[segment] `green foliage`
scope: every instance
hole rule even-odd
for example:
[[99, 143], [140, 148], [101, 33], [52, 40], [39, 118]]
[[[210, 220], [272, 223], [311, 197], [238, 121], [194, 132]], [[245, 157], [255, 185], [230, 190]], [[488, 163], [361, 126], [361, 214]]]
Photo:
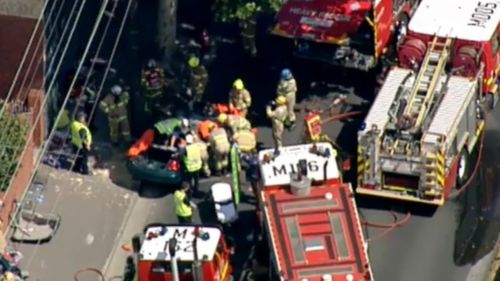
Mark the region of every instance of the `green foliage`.
[[256, 15], [257, 13], [262, 12], [276, 12], [281, 6], [283, 0], [256, 0], [252, 1], [244, 0], [216, 0], [214, 7], [216, 19], [217, 21], [226, 22], [233, 22], [239, 20], [245, 20]]
[[10, 181], [14, 175], [16, 167], [25, 145], [29, 126], [26, 120], [19, 118], [19, 116], [6, 109], [0, 118], [0, 191], [4, 191], [8, 188]]

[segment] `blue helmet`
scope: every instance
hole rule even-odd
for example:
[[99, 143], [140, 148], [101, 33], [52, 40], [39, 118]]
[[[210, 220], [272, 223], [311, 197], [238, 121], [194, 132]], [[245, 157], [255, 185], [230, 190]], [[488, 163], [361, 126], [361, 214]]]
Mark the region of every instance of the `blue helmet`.
[[286, 68], [281, 71], [281, 79], [283, 79], [287, 80], [292, 78], [292, 74], [290, 69]]

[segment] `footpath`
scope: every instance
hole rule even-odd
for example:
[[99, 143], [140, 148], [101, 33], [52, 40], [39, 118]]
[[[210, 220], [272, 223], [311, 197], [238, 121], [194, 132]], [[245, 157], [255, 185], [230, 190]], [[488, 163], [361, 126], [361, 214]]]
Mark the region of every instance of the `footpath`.
[[[75, 173], [46, 166], [41, 166], [37, 172], [37, 177], [45, 179], [45, 190], [36, 207], [36, 211], [43, 214], [54, 213], [61, 216], [61, 224], [51, 241], [39, 244], [13, 243], [13, 246], [22, 253], [21, 268], [29, 271], [31, 280], [43, 281], [66, 280], [76, 280], [74, 277], [75, 273], [83, 268], [92, 268], [101, 269], [113, 246], [118, 232], [127, 218], [126, 214], [134, 205], [136, 198], [135, 193], [129, 190], [125, 183], [132, 182], [128, 179], [124, 161], [119, 157], [124, 153], [113, 153], [110, 147], [101, 147], [101, 150], [109, 152], [103, 168], [97, 170], [94, 176], [83, 176]], [[83, 273], [77, 281], [99, 280], [95, 273]]]

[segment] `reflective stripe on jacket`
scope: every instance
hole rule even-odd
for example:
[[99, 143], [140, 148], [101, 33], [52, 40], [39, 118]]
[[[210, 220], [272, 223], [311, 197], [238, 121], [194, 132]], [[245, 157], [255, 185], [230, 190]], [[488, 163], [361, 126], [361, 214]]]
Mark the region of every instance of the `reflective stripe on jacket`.
[[192, 207], [184, 203], [184, 201], [186, 198], [187, 194], [183, 191], [177, 190], [174, 194], [175, 211], [177, 216], [184, 217], [188, 217], [192, 216]]
[[243, 130], [251, 130], [251, 123], [245, 118], [241, 116], [230, 115], [228, 116], [229, 120], [228, 121], [229, 127], [231, 127], [234, 131], [235, 132]]
[[199, 171], [202, 167], [202, 163], [201, 154], [199, 149], [197, 145], [193, 144], [186, 146], [186, 153], [184, 157], [184, 163], [187, 171], [190, 172], [194, 172]]
[[183, 122], [179, 119], [175, 118], [171, 118], [157, 122], [154, 126], [159, 133], [163, 135], [168, 135], [172, 134], [174, 130], [178, 127], [181, 127], [182, 123]]
[[[71, 125], [71, 143], [79, 148], [83, 148], [83, 141], [86, 141], [90, 146], [92, 143], [92, 136], [90, 131], [86, 125], [82, 123], [77, 121], [73, 121]], [[83, 129], [86, 135], [86, 139], [82, 139], [80, 135], [80, 131]]]

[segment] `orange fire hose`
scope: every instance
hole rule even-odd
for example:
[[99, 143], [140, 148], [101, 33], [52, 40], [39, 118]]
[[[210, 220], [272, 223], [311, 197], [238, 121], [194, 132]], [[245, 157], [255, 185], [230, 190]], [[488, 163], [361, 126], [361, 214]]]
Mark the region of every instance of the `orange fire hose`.
[[342, 113], [333, 115], [328, 117], [321, 121], [321, 124], [324, 124], [332, 121], [336, 121], [352, 117], [359, 115], [363, 112], [359, 111], [351, 111], [353, 112]]

